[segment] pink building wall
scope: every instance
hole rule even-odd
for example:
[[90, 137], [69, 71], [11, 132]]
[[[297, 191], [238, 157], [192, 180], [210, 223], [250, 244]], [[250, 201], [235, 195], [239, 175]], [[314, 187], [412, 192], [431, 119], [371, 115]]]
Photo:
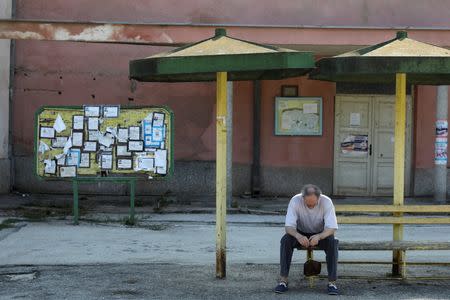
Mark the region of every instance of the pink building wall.
[[61, 20], [136, 22], [169, 22], [192, 23], [211, 23], [220, 24], [226, 23], [260, 25], [264, 24], [269, 25], [340, 26], [359, 26], [382, 27], [400, 26], [431, 27], [449, 27], [447, 0], [410, 1], [406, 0], [392, 0], [388, 1], [380, 0], [283, 0], [276, 1], [256, 0], [230, 0], [226, 1], [208, 0], [135, 0], [131, 1], [115, 0], [81, 0], [77, 1], [55, 0], [17, 0], [17, 18]]
[[[136, 90], [131, 92], [128, 76], [128, 60], [150, 56], [169, 48], [138, 45], [101, 44], [33, 41], [16, 41], [13, 107], [13, 139], [14, 155], [19, 158], [31, 159], [32, 155], [34, 112], [42, 105], [81, 105], [85, 103], [119, 103], [123, 105], [156, 105], [161, 104], [169, 106], [175, 112], [175, 160], [180, 161], [213, 161], [215, 157], [215, 85], [211, 83], [137, 83]], [[247, 0], [217, 1], [209, 0], [195, 1], [145, 0], [127, 1], [114, 0], [90, 1], [37, 0], [31, 1], [17, 0], [17, 18], [32, 19], [94, 21], [145, 22], [226, 23], [258, 25], [335, 26], [385, 27], [389, 26], [436, 27], [450, 27], [448, 11], [438, 8], [447, 6], [445, 0], [435, 0], [407, 5], [408, 1], [353, 1], [349, 0], [299, 1], [273, 1]], [[335, 84], [309, 80], [305, 77], [277, 81], [262, 81], [261, 164], [269, 168], [321, 168], [331, 170], [333, 163], [333, 137]], [[299, 86], [301, 96], [323, 96], [323, 135], [319, 137], [280, 137], [274, 135], [274, 98], [279, 95], [283, 84], [294, 84]], [[433, 167], [434, 143], [435, 87], [423, 86], [417, 88], [415, 96], [414, 167], [418, 170], [430, 171]], [[235, 82], [234, 87], [234, 103], [233, 162], [248, 166], [252, 163], [253, 113], [253, 84], [249, 82]]]

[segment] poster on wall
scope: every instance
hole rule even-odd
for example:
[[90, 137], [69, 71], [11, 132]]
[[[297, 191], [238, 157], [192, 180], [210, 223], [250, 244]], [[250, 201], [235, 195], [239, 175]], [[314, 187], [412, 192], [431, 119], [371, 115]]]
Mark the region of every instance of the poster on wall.
[[366, 156], [368, 152], [368, 135], [358, 135], [348, 134], [348, 135], [344, 137], [340, 144], [341, 153], [351, 156]]
[[275, 135], [300, 136], [305, 135], [307, 136], [322, 135], [322, 97], [275, 97]]
[[437, 120], [436, 123], [436, 136], [439, 137], [447, 137], [448, 135], [448, 124], [447, 120]]
[[447, 149], [448, 145], [447, 138], [436, 138], [435, 145], [435, 164], [438, 165], [447, 165]]

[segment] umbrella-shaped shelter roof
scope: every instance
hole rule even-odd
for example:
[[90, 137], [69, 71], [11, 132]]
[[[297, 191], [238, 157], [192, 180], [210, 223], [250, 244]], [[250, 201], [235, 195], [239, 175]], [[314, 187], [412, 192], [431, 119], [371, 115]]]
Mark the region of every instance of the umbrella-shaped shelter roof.
[[312, 52], [303, 52], [245, 41], [228, 37], [224, 29], [218, 28], [214, 37], [189, 45], [142, 59], [130, 61], [130, 78], [140, 81], [171, 82], [215, 81], [217, 72], [228, 72], [228, 80], [278, 79], [303, 75], [316, 66]]
[[382, 43], [371, 46], [328, 58], [323, 58], [317, 62], [317, 69], [310, 72], [310, 77], [313, 79], [325, 80], [339, 82], [395, 82], [395, 73], [406, 73], [408, 82], [414, 84], [446, 84], [450, 83], [450, 50], [425, 43], [408, 38], [406, 32], [402, 31], [397, 33], [396, 38]]

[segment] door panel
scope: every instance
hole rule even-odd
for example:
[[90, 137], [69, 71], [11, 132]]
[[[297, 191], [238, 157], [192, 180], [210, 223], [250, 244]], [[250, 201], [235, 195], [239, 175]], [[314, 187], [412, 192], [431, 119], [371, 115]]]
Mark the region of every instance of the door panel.
[[[371, 194], [375, 196], [392, 195], [393, 191], [394, 152], [394, 138], [395, 116], [395, 96], [381, 95], [377, 96], [373, 96], [373, 110], [374, 116], [373, 121], [373, 134], [374, 138], [372, 162], [371, 163], [373, 170]], [[408, 195], [410, 183], [409, 178], [410, 169], [406, 168], [409, 164], [410, 150], [409, 144], [411, 131], [410, 113], [411, 107], [411, 97], [407, 96], [407, 112], [408, 112], [406, 128], [406, 133], [405, 164], [405, 195]]]
[[[389, 95], [336, 95], [335, 127], [335, 139], [334, 176], [333, 193], [337, 195], [373, 196], [392, 195], [393, 191], [394, 136], [395, 116], [395, 96]], [[411, 97], [407, 96], [407, 103], [406, 152], [405, 159], [405, 195], [409, 195], [410, 183], [411, 131], [412, 109]], [[341, 143], [350, 135], [367, 135], [369, 147], [368, 152], [350, 153], [343, 153]]]
[[366, 136], [370, 144], [370, 125], [372, 121], [370, 113], [370, 103], [369, 99], [362, 99], [358, 97], [350, 96], [342, 96], [336, 103], [335, 130], [335, 140], [334, 147], [335, 151], [334, 166], [334, 178], [333, 193], [341, 195], [351, 195], [355, 194], [362, 195], [369, 195], [370, 191], [370, 172], [368, 155], [367, 151], [350, 151], [345, 148], [346, 143], [350, 143], [356, 137], [362, 137]]

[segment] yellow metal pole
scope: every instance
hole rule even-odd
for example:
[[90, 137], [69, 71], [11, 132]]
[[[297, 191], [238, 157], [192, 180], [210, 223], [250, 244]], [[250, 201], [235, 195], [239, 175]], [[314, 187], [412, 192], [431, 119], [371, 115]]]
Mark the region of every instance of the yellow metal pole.
[[226, 213], [227, 177], [227, 170], [226, 166], [227, 162], [227, 128], [226, 124], [227, 110], [227, 72], [217, 72], [217, 98], [216, 141], [216, 278], [226, 278]]
[[[396, 73], [396, 91], [395, 114], [395, 121], [394, 138], [395, 142], [394, 157], [394, 195], [393, 204], [400, 206], [404, 204], [404, 178], [405, 156], [405, 141], [406, 119], [406, 73]], [[393, 255], [392, 275], [395, 276], [404, 275], [404, 268], [402, 268], [404, 259], [404, 252], [400, 250], [394, 250]], [[393, 241], [401, 241], [403, 238], [403, 225], [399, 224], [393, 224]], [[403, 213], [394, 213], [394, 216], [401, 216]]]

